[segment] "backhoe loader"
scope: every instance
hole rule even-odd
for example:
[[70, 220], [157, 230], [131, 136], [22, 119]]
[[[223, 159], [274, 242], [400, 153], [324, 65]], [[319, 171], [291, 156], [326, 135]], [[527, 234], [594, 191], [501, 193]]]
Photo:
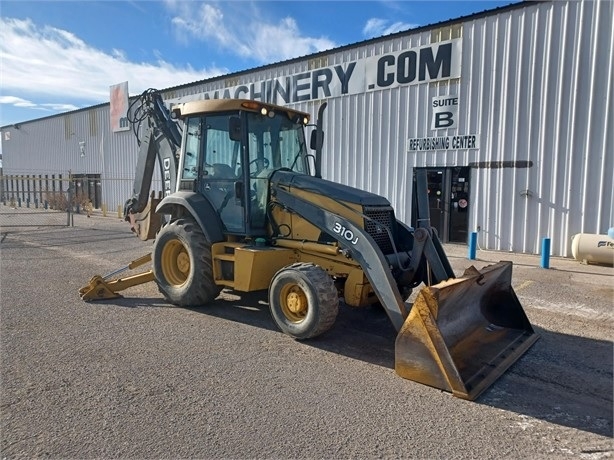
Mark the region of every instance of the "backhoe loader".
[[[380, 196], [323, 179], [321, 172], [323, 136], [322, 120], [326, 103], [321, 104], [316, 124], [309, 124], [310, 114], [258, 101], [229, 99], [185, 102], [166, 108], [159, 93], [149, 89], [137, 100], [141, 103], [131, 120], [139, 137], [139, 155], [132, 196], [125, 205], [125, 217], [141, 240], [154, 240], [152, 252], [127, 266], [126, 270], [151, 262], [152, 270], [126, 278], [116, 277], [124, 268], [106, 276], [95, 276], [79, 293], [87, 301], [117, 297], [122, 289], [154, 280], [165, 299], [176, 306], [190, 307], [207, 305], [225, 288], [243, 292], [267, 290], [272, 320], [283, 333], [300, 340], [312, 338], [329, 331], [337, 318], [340, 299], [351, 308], [380, 304], [398, 332], [395, 347], [395, 371], [402, 377], [450, 392], [457, 397], [473, 400], [515, 362], [538, 339], [511, 285], [512, 262], [500, 262], [480, 270], [471, 267], [457, 279], [434, 229], [430, 228], [426, 175], [417, 170], [414, 185], [418, 219], [414, 228], [398, 220], [388, 200]], [[150, 190], [155, 168], [159, 168], [163, 186], [157, 197]], [[310, 147], [316, 154], [309, 154], [304, 130], [311, 126]], [[406, 302], [413, 289], [422, 286], [413, 303]]]

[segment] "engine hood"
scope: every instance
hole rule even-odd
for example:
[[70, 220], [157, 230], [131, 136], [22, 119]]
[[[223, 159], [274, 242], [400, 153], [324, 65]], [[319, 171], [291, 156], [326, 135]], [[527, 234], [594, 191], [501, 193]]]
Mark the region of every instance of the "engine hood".
[[358, 204], [362, 206], [390, 206], [389, 201], [384, 197], [352, 187], [307, 175], [284, 170], [277, 170], [270, 177], [270, 181], [273, 188], [280, 185], [289, 187], [290, 191], [294, 188], [324, 195], [343, 202]]

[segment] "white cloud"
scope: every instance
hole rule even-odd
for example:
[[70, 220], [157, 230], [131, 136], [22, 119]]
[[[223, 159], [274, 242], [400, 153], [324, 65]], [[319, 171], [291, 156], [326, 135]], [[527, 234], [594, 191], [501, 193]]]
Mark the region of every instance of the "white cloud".
[[[71, 32], [47, 26], [39, 27], [30, 20], [0, 18], [0, 58], [2, 62], [2, 103], [23, 107], [42, 107], [51, 110], [71, 110], [75, 107], [72, 102], [97, 103], [108, 101], [110, 84], [129, 80], [131, 94], [139, 93], [150, 87], [166, 88], [227, 73], [225, 68], [195, 69], [190, 66], [177, 67], [161, 59], [154, 63], [129, 62], [121, 50], [114, 50], [109, 54], [90, 46]], [[44, 98], [64, 101], [45, 105], [29, 101], [22, 96], [32, 100]]]
[[60, 103], [37, 103], [15, 96], [0, 96], [0, 104], [10, 105], [15, 107], [40, 110], [57, 112], [58, 111], [69, 111], [76, 110], [80, 107], [72, 104]]
[[387, 35], [417, 27], [419, 26], [416, 24], [397, 22], [391, 23], [387, 20], [378, 18], [372, 18], [367, 21], [362, 32], [365, 37], [369, 38]]
[[61, 112], [67, 111], [78, 110], [76, 109], [80, 108], [72, 104], [58, 103], [43, 103], [39, 106], [43, 108], [54, 111], [63, 111]]
[[254, 3], [240, 2], [210, 3], [181, 2], [170, 0], [165, 3], [174, 16], [171, 21], [178, 39], [186, 42], [195, 38], [222, 48], [242, 57], [250, 57], [264, 64], [293, 58], [333, 48], [337, 45], [326, 37], [307, 37], [303, 36], [295, 20], [288, 16], [275, 23], [263, 19], [259, 10]]
[[25, 107], [27, 108], [32, 107], [36, 107], [36, 104], [28, 100], [19, 97], [11, 96], [0, 96], [0, 104], [12, 105], [16, 107]]

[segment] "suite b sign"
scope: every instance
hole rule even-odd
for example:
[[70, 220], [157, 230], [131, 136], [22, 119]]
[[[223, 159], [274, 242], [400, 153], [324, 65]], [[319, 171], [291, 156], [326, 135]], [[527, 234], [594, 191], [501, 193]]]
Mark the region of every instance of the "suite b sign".
[[[464, 134], [448, 135], [449, 133], [436, 133], [434, 137], [421, 137], [409, 138], [407, 142], [407, 152], [433, 151], [455, 150], [464, 149], [480, 149], [480, 138], [479, 134]], [[452, 95], [439, 96], [432, 97], [431, 108], [432, 117], [431, 120], [431, 130], [451, 129], [456, 130], [458, 122], [459, 104], [459, 97]]]
[[438, 96], [432, 98], [432, 109], [431, 130], [444, 129], [455, 129], [456, 127], [458, 116], [459, 100], [458, 96]]

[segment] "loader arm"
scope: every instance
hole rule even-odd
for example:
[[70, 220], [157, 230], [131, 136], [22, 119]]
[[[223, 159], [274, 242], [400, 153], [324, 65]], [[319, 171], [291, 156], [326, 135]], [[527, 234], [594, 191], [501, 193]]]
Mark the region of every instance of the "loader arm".
[[[389, 263], [384, 255], [370, 235], [361, 228], [345, 218], [293, 195], [280, 188], [276, 188], [275, 192], [276, 200], [290, 211], [299, 215], [332, 237], [344, 248], [348, 250], [351, 257], [360, 264], [371, 285], [383, 306], [396, 331], [400, 330], [409, 312], [408, 306], [402, 298], [394, 278], [388, 267]], [[350, 242], [334, 229], [344, 228], [351, 231], [355, 238]]]
[[[408, 233], [413, 232], [413, 246], [408, 264], [401, 262], [399, 256], [407, 257], [408, 253], [400, 253], [395, 250], [394, 254], [386, 256], [369, 233], [346, 218], [327, 210], [276, 186], [273, 193], [280, 204], [304, 218], [312, 224], [332, 237], [349, 252], [350, 256], [359, 263], [394, 327], [399, 331], [411, 308], [410, 304], [405, 303], [398, 288], [399, 282], [406, 286], [416, 285], [422, 282], [429, 285], [452, 279], [455, 275], [441, 244], [436, 234], [430, 226], [428, 203], [428, 195], [425, 171], [417, 171], [416, 192], [419, 201], [418, 208], [419, 228], [413, 231], [401, 223]], [[398, 270], [399, 279], [395, 279], [390, 268], [394, 264]], [[349, 240], [343, 236], [347, 229], [356, 237]], [[388, 232], [391, 244], [395, 245], [392, 235]], [[426, 270], [420, 269], [426, 263]], [[318, 193], [315, 188], [313, 192]]]

